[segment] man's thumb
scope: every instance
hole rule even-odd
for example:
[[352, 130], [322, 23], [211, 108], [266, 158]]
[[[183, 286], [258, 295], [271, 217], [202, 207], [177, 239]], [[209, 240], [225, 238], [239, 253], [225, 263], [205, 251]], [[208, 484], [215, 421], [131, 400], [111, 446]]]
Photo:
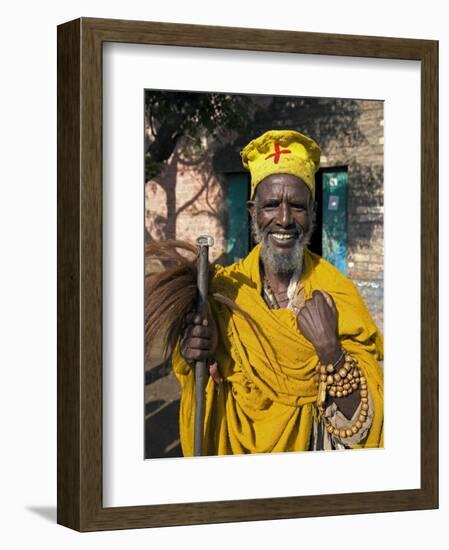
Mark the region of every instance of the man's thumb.
[[337, 311], [335, 303], [331, 295], [326, 292], [327, 291], [321, 290], [321, 292], [327, 303], [332, 310], [336, 312]]

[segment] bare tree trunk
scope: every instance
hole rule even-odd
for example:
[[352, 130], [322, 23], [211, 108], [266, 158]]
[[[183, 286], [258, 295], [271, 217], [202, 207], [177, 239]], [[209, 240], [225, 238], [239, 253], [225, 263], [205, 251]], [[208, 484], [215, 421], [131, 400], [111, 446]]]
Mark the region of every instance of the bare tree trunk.
[[167, 213], [165, 231], [165, 239], [176, 239], [176, 220], [177, 222], [176, 197], [177, 171], [178, 158], [177, 151], [175, 150], [168, 166], [162, 175], [163, 179], [159, 183], [166, 192], [166, 201]]

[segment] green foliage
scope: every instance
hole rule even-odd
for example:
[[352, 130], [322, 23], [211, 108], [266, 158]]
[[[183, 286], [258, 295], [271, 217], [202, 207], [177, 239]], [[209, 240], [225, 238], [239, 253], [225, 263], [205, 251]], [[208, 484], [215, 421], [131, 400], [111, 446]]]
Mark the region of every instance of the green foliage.
[[180, 92], [160, 91], [147, 90], [145, 94], [145, 115], [146, 125], [150, 130], [154, 140], [150, 143], [145, 155], [145, 176], [147, 180], [158, 176], [175, 147], [178, 140], [183, 137], [183, 144], [188, 145], [190, 157], [201, 151], [201, 138], [205, 137], [220, 141], [229, 130], [242, 131], [246, 123], [250, 100], [245, 96], [239, 95], [212, 93]]
[[148, 150], [145, 154], [145, 182], [158, 177], [163, 170], [164, 166], [164, 162], [158, 162], [152, 160], [151, 154]]

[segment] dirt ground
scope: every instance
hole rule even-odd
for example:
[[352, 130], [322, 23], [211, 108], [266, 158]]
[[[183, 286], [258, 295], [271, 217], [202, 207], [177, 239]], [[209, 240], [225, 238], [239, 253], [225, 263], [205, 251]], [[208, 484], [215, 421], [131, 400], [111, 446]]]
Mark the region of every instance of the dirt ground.
[[182, 456], [179, 437], [179, 423], [180, 385], [172, 371], [170, 362], [148, 369], [145, 374], [145, 458], [157, 458], [178, 457]]

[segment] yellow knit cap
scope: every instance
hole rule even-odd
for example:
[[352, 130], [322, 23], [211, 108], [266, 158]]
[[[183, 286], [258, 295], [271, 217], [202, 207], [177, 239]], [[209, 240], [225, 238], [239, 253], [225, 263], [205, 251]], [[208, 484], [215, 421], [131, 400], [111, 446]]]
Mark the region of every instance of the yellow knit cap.
[[271, 130], [253, 140], [241, 151], [243, 165], [251, 172], [251, 199], [254, 195], [255, 189], [260, 182], [267, 177], [274, 174], [289, 174], [300, 178], [309, 188], [313, 196], [315, 192], [315, 174], [319, 167], [320, 155], [321, 151], [317, 143], [312, 139], [296, 131], [290, 130]]

